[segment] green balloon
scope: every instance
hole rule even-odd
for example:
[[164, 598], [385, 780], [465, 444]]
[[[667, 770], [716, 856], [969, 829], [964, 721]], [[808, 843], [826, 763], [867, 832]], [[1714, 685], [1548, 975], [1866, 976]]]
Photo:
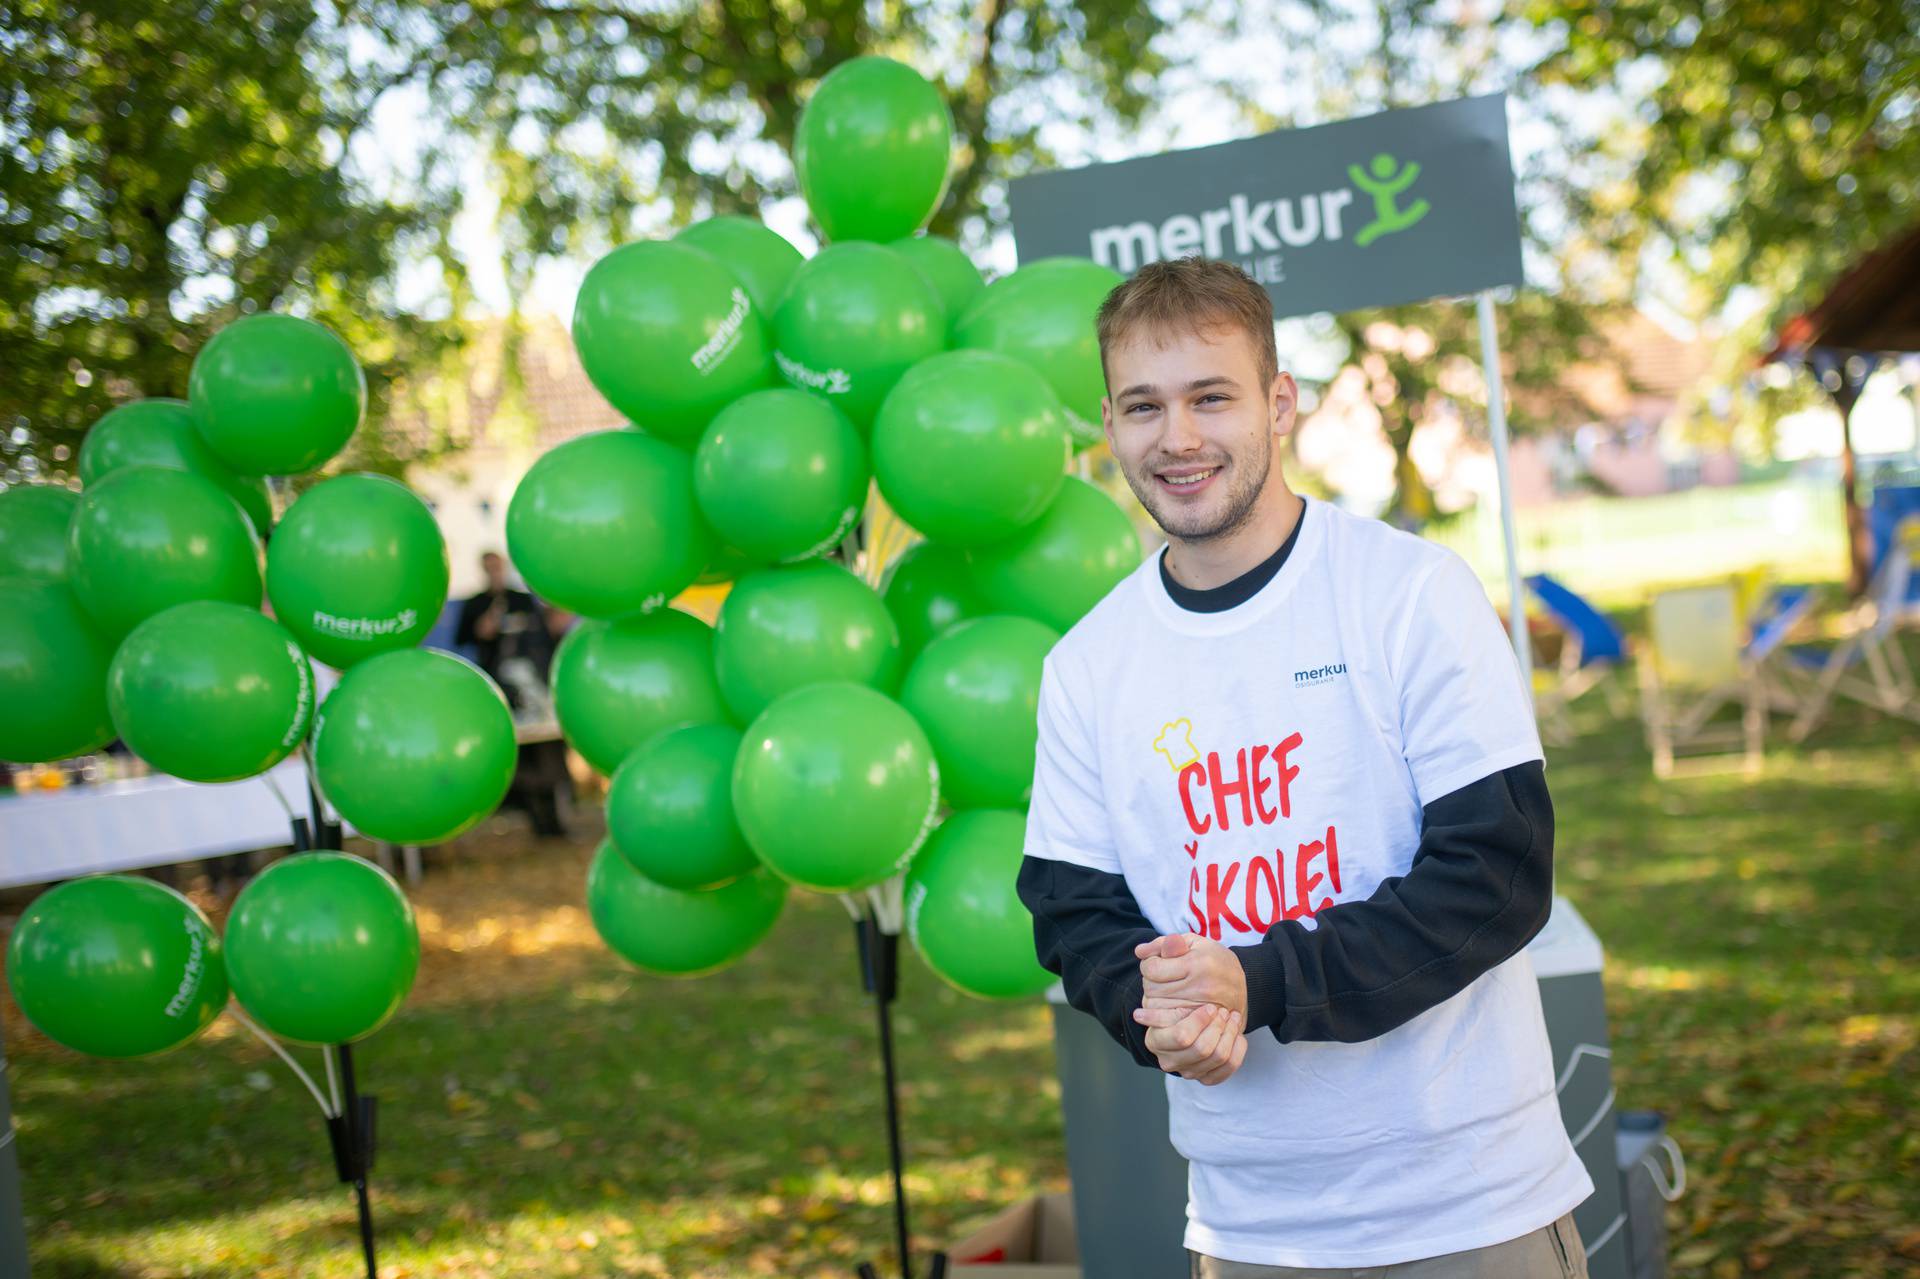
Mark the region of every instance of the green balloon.
[[913, 233], [928, 220], [946, 190], [952, 133], [952, 119], [941, 93], [914, 69], [882, 56], [862, 56], [843, 62], [820, 81], [803, 110], [794, 137], [794, 164], [807, 205], [829, 240], [890, 240]]
[[737, 720], [746, 723], [782, 694], [801, 686], [827, 680], [850, 680], [891, 693], [900, 675], [899, 636], [896, 624], [873, 589], [835, 562], [813, 561], [749, 574], [736, 583], [721, 606], [715, 630], [714, 668], [725, 701]]
[[945, 348], [948, 319], [932, 284], [891, 249], [879, 244], [849, 243], [828, 246], [796, 271], [774, 316], [776, 359], [781, 375], [793, 386], [825, 396], [863, 430], [868, 429], [890, 389], [919, 361]]
[[944, 237], [922, 234], [896, 240], [889, 246], [905, 257], [925, 275], [940, 297], [949, 320], [950, 333], [966, 309], [986, 286], [982, 274], [962, 249], [953, 241]]
[[514, 725], [506, 701], [494, 682], [469, 661], [433, 649], [404, 649], [369, 658], [346, 671], [321, 708], [314, 731], [314, 764], [322, 793], [364, 836], [397, 844], [418, 845], [443, 842], [473, 827], [496, 809], [512, 779], [517, 759]]
[[532, 591], [555, 604], [588, 617], [613, 618], [657, 608], [696, 581], [715, 551], [713, 535], [698, 512], [688, 452], [636, 431], [622, 429], [591, 433], [566, 441], [539, 457], [518, 484], [507, 511], [506, 531], [510, 553]]
[[122, 467], [143, 465], [193, 472], [213, 481], [241, 505], [258, 535], [265, 537], [272, 523], [272, 507], [266, 482], [259, 475], [241, 475], [219, 459], [198, 433], [189, 404], [181, 399], [151, 398], [125, 403], [103, 415], [85, 434], [76, 463], [83, 484], [94, 485]]
[[0, 577], [22, 577], [61, 583], [68, 579], [68, 535], [71, 518], [79, 503], [78, 495], [63, 487], [46, 484], [0, 490]]
[[726, 722], [729, 716], [714, 673], [714, 632], [705, 622], [673, 608], [616, 622], [583, 622], [567, 634], [558, 648], [551, 669], [551, 681], [559, 722], [568, 740], [593, 767], [611, 776], [636, 746], [664, 730], [686, 724]]
[[582, 280], [571, 329], [586, 374], [614, 408], [652, 434], [691, 444], [716, 411], [742, 394], [771, 382], [771, 355], [765, 321], [740, 278], [718, 257], [687, 242], [645, 241], [622, 245], [600, 259]]
[[127, 747], [156, 769], [187, 780], [206, 783], [235, 781], [261, 773], [289, 755], [306, 736], [314, 713], [314, 682], [308, 659], [284, 628], [254, 609], [219, 601], [196, 601], [172, 607], [142, 622], [117, 649], [108, 676], [108, 698], [113, 721]]
[[190, 472], [128, 466], [82, 494], [69, 531], [70, 574], [76, 594], [103, 631], [118, 640], [140, 622], [173, 605], [200, 599], [222, 600], [257, 609], [263, 595], [259, 542], [242, 510], [211, 481]]
[[1046, 378], [1067, 410], [1067, 427], [1078, 449], [1090, 446], [1103, 439], [1100, 404], [1106, 390], [1095, 323], [1099, 307], [1113, 288], [1124, 281], [1119, 273], [1085, 258], [1050, 258], [1038, 260], [987, 286], [954, 325], [955, 346], [989, 349], [1024, 361]]
[[989, 999], [1016, 999], [1045, 991], [1056, 978], [1037, 962], [1032, 917], [1017, 896], [1016, 882], [1023, 855], [1025, 819], [1018, 811], [978, 810], [954, 814], [935, 831], [908, 871], [904, 891], [909, 939], [930, 968], [946, 982], [965, 993]]
[[676, 890], [701, 890], [719, 887], [759, 867], [757, 859], [741, 833], [732, 809], [731, 777], [741, 735], [732, 725], [711, 723], [685, 726], [658, 734], [635, 749], [613, 775], [605, 808], [610, 838], [637, 870], [651, 881]]
[[416, 645], [434, 626], [447, 599], [449, 568], [447, 550], [437, 522], [425, 503], [403, 484], [380, 475], [350, 474], [329, 479], [307, 491], [291, 506], [270, 540], [267, 556], [266, 587], [276, 615], [314, 658], [343, 669], [371, 655]]
[[988, 351], [952, 351], [925, 360], [903, 377], [883, 406], [872, 437], [873, 468], [882, 493], [901, 518], [933, 540], [969, 547], [1004, 538], [1038, 518], [1060, 488], [1069, 451], [1060, 403], [1040, 375], [1014, 359]]
[[753, 303], [763, 317], [771, 315], [790, 278], [804, 259], [800, 251], [782, 236], [756, 220], [741, 216], [722, 214], [685, 227], [673, 239], [705, 251], [725, 264], [744, 284]]
[[737, 548], [721, 543], [717, 543], [708, 567], [696, 580], [695, 586], [710, 586], [734, 581], [748, 573], [765, 566], [765, 561], [748, 556]]
[[35, 897], [15, 927], [7, 951], [7, 978], [16, 1001], [32, 1024], [50, 1038], [75, 1051], [106, 1058], [133, 1058], [169, 1051], [197, 1038], [220, 1014], [228, 1001], [228, 985], [220, 941], [204, 914], [181, 894], [143, 877], [111, 875], [69, 881]]
[[22, 578], [0, 578], [0, 708], [0, 760], [22, 763], [46, 762], [90, 752], [111, 742], [116, 736], [107, 703], [107, 675], [115, 645], [100, 633], [67, 584]]
[[978, 588], [995, 609], [1032, 618], [1065, 633], [1141, 562], [1139, 538], [1125, 512], [1101, 490], [1077, 477], [1069, 477], [1041, 519], [1006, 540], [969, 552]]
[[587, 884], [587, 905], [596, 930], [611, 950], [642, 970], [665, 976], [694, 976], [713, 972], [738, 960], [772, 930], [785, 905], [787, 885], [759, 868], [716, 889], [697, 891], [672, 888], [647, 879], [607, 841], [601, 844], [591, 864]]
[[1056, 631], [1024, 617], [992, 616], [962, 622], [932, 641], [916, 660], [903, 683], [900, 700], [927, 732], [939, 762], [945, 801], [954, 808], [1007, 808], [1024, 806], [1030, 797], [1035, 761], [1039, 692], [1043, 660], [1060, 637]]
[[934, 637], [961, 620], [988, 614], [993, 611], [974, 583], [966, 552], [958, 548], [920, 541], [905, 551], [892, 565], [882, 591], [883, 600], [900, 628], [904, 663], [909, 665]]
[[364, 418], [367, 396], [364, 374], [348, 345], [331, 330], [311, 320], [263, 312], [238, 319], [215, 334], [196, 357], [190, 369], [188, 393], [194, 423], [205, 442], [223, 463], [244, 475], [295, 475], [317, 468], [340, 452]]
[[694, 487], [702, 513], [723, 542], [762, 562], [804, 559], [834, 549], [858, 521], [866, 499], [869, 480], [865, 446], [852, 424], [826, 400], [792, 389], [769, 389], [744, 396], [722, 411], [708, 427], [695, 454]]
[[365, 860], [337, 852], [310, 852], [279, 860], [253, 879], [236, 899], [226, 929], [227, 968], [235, 996], [253, 1018], [274, 1035], [298, 1043], [320, 1045], [351, 1043], [372, 1034], [392, 1017], [411, 990], [419, 966], [420, 944], [414, 915], [404, 894], [389, 874]]
[[859, 683], [828, 682], [793, 690], [768, 707], [746, 730], [734, 770], [732, 788], [736, 816], [747, 841], [766, 866], [793, 884], [823, 892], [853, 892], [877, 883], [905, 868], [931, 827], [939, 801], [939, 770], [928, 738], [909, 712], [885, 695]]

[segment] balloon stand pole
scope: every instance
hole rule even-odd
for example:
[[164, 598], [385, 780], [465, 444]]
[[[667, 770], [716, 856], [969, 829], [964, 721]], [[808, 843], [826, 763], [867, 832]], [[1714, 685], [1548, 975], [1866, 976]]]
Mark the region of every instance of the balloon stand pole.
[[[325, 1050], [333, 1055], [341, 1083], [341, 1113], [327, 1118], [327, 1129], [339, 1181], [354, 1186], [357, 1202], [360, 1239], [365, 1262], [367, 1279], [378, 1279], [368, 1180], [374, 1162], [377, 1098], [359, 1093], [350, 1045], [340, 1044]], [[329, 819], [316, 789], [310, 780], [308, 793], [311, 818], [295, 816], [291, 821], [295, 851], [342, 849], [343, 824]]]
[[[870, 912], [854, 921], [864, 990], [874, 996], [884, 1083], [889, 1150], [894, 1194], [896, 1248], [902, 1279], [913, 1279], [900, 1131], [897, 1079], [894, 1060], [890, 1006], [898, 991], [899, 933], [884, 931]], [[944, 1279], [949, 1261], [945, 1253], [934, 1253], [929, 1279]], [[872, 1262], [864, 1262], [858, 1268], [859, 1279], [878, 1279], [878, 1271]]]
[[374, 1238], [367, 1177], [374, 1163], [377, 1098], [358, 1093], [350, 1046], [341, 1043], [330, 1048], [338, 1066], [342, 1089], [343, 1113], [329, 1118], [327, 1124], [339, 1180], [354, 1187], [357, 1199], [360, 1236], [368, 1279], [377, 1279]]

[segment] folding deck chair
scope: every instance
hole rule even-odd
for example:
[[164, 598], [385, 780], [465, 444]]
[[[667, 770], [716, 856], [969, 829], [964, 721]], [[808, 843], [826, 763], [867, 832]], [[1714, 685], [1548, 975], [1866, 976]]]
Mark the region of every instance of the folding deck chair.
[[1920, 722], [1920, 690], [1896, 631], [1920, 620], [1920, 514], [1906, 517], [1893, 531], [1880, 562], [1875, 566], [1867, 594], [1844, 615], [1841, 638], [1829, 647], [1794, 646], [1784, 655], [1800, 672], [1798, 705], [1788, 733], [1791, 742], [1802, 742], [1823, 719], [1836, 696], [1845, 696], [1880, 712]]
[[[1644, 719], [1656, 777], [1672, 777], [1680, 751], [1698, 747], [1738, 746], [1742, 770], [1750, 775], [1759, 772], [1763, 758], [1766, 702], [1763, 683], [1745, 651], [1746, 628], [1734, 582], [1660, 591], [1650, 601], [1648, 643], [1636, 660]], [[1742, 709], [1738, 730], [1711, 724], [1716, 713], [1732, 703]], [[1719, 765], [1729, 757], [1723, 752], [1716, 755], [1694, 755], [1692, 763]]]
[[1550, 673], [1536, 672], [1536, 709], [1545, 729], [1564, 741], [1572, 736], [1571, 721], [1566, 712], [1570, 703], [1597, 686], [1625, 659], [1625, 635], [1592, 603], [1547, 574], [1527, 576], [1524, 582], [1549, 619], [1565, 635], [1557, 665]]

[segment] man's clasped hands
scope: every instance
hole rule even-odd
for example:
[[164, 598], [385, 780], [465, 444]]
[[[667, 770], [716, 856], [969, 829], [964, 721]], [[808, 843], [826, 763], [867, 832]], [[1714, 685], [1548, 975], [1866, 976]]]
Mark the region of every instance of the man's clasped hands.
[[1148, 1028], [1144, 1041], [1163, 1071], [1211, 1085], [1226, 1081], [1240, 1066], [1248, 1049], [1245, 1031], [1247, 996], [1244, 968], [1231, 949], [1205, 936], [1183, 933], [1158, 937], [1135, 947], [1143, 979], [1143, 1005], [1132, 1013], [1136, 1022]]

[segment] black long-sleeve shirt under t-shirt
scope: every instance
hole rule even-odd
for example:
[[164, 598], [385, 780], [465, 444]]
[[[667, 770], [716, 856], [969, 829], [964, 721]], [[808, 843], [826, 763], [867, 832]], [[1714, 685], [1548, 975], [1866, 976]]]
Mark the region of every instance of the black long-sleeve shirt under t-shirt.
[[[1424, 805], [1421, 840], [1407, 876], [1385, 879], [1368, 899], [1338, 904], [1317, 914], [1313, 930], [1287, 919], [1273, 925], [1259, 942], [1232, 948], [1245, 970], [1248, 1000], [1245, 1033], [1267, 1028], [1280, 1041], [1359, 1042], [1382, 1035], [1455, 995], [1522, 948], [1543, 926], [1551, 907], [1553, 815], [1542, 763], [1534, 760], [1491, 774]], [[1060, 976], [1070, 1005], [1092, 1014], [1142, 1066], [1159, 1067], [1131, 1013], [1141, 1005], [1144, 985], [1134, 947], [1160, 934], [1144, 916], [1124, 877], [1062, 861], [1027, 856], [1018, 875], [1018, 894], [1033, 917], [1037, 956], [1044, 967]], [[1272, 557], [1217, 589], [1195, 590], [1175, 583], [1161, 559], [1160, 572], [1168, 595], [1183, 608], [1199, 612], [1221, 611], [1247, 601], [1278, 573], [1298, 538], [1299, 524]]]

